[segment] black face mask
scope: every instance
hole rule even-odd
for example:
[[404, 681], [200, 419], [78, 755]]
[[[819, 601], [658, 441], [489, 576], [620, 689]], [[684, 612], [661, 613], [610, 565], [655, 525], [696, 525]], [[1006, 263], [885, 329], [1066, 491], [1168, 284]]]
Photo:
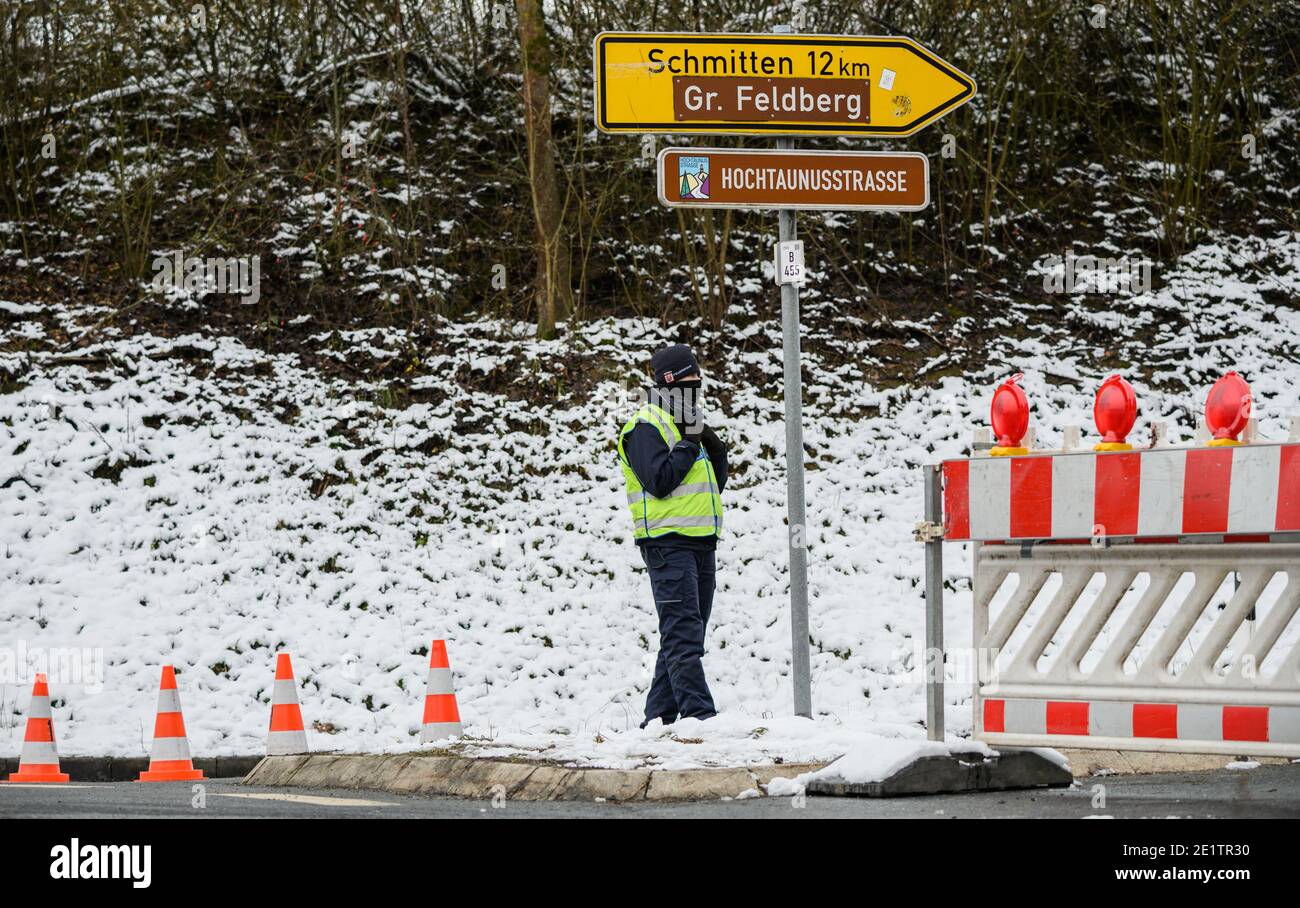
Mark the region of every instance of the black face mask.
[[670, 413], [675, 423], [683, 429], [694, 427], [702, 423], [700, 408], [703, 401], [702, 383], [692, 383], [675, 386], [659, 386], [652, 390], [659, 405]]

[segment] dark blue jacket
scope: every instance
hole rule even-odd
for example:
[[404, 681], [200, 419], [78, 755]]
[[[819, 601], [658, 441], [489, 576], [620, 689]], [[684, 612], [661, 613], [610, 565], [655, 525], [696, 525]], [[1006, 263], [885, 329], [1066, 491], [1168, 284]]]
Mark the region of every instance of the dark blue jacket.
[[[683, 480], [697, 458], [701, 446], [684, 438], [670, 449], [657, 428], [649, 423], [640, 423], [624, 438], [623, 449], [629, 463], [641, 484], [650, 495], [661, 498], [671, 493]], [[714, 470], [720, 492], [725, 488], [728, 470], [727, 449], [711, 428], [705, 427], [700, 440]], [[716, 537], [689, 537], [674, 533], [668, 533], [652, 538], [637, 539], [637, 545], [712, 550], [716, 548]]]

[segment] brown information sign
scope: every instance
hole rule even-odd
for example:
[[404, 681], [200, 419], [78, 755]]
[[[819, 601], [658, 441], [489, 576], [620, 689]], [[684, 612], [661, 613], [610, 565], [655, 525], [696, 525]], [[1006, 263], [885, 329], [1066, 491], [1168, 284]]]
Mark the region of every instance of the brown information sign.
[[735, 208], [779, 208], [841, 210], [914, 211], [925, 209], [929, 203], [928, 158], [920, 153], [812, 151], [700, 148], [665, 148], [658, 156], [658, 193], [661, 204], [670, 207]]
[[675, 119], [682, 122], [707, 121], [762, 123], [795, 119], [808, 123], [825, 123], [863, 126], [870, 123], [871, 81], [867, 79], [755, 78], [675, 76], [673, 82]]

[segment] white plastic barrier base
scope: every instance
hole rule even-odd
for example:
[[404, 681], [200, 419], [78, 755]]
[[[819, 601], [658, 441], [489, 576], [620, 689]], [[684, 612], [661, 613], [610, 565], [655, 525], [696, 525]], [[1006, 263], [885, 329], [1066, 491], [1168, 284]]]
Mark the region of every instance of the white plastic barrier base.
[[974, 640], [976, 648], [975, 735], [993, 746], [1045, 746], [1287, 756], [1300, 755], [1300, 544], [1243, 542], [1210, 544], [1052, 545], [977, 545], [975, 553]]

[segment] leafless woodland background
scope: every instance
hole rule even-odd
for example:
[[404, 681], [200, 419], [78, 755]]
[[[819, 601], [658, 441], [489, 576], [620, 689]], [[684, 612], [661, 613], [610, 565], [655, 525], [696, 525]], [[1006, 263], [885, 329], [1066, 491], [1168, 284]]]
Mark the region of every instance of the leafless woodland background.
[[[732, 319], [762, 315], [777, 304], [760, 266], [769, 259], [775, 217], [754, 213], [664, 211], [656, 204], [653, 167], [642, 137], [599, 135], [591, 119], [591, 43], [603, 29], [763, 32], [801, 15], [803, 32], [911, 35], [976, 77], [980, 96], [916, 137], [890, 142], [823, 140], [807, 147], [908, 148], [931, 155], [933, 206], [921, 214], [805, 216], [800, 229], [821, 274], [807, 299], [878, 324], [905, 313], [959, 318], [1042, 292], [1031, 263], [1070, 250], [1148, 256], [1159, 265], [1220, 231], [1296, 230], [1300, 7], [1285, 0], [982, 3], [945, 0], [791, 4], [716, 0], [626, 2], [287, 0], [193, 3], [152, 0], [0, 1], [0, 240], [0, 295], [23, 300], [70, 293], [101, 300], [115, 312], [181, 330], [195, 321], [218, 321], [268, 337], [304, 310], [337, 325], [431, 326], [442, 318], [496, 317], [534, 321], [543, 335], [563, 334], [566, 320], [633, 314], [721, 329]], [[255, 307], [217, 297], [195, 312], [166, 309], [149, 291], [150, 261], [173, 248], [198, 256], [262, 256], [262, 295]]]

